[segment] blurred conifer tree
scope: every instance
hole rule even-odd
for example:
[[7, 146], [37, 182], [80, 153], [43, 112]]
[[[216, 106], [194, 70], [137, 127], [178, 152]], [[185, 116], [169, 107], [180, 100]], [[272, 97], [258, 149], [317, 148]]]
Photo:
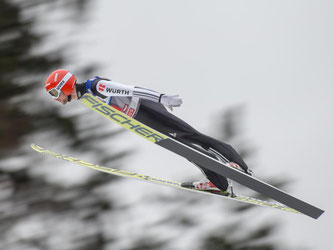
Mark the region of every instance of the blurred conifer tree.
[[[8, 250], [15, 249], [60, 249], [82, 250], [102, 249], [113, 240], [105, 234], [102, 217], [112, 212], [112, 200], [99, 190], [113, 179], [110, 175], [94, 173], [89, 176], [84, 183], [68, 185], [55, 181], [51, 181], [45, 176], [41, 162], [42, 157], [28, 149], [27, 139], [42, 133], [48, 133], [47, 140], [53, 141], [55, 146], [59, 141], [77, 151], [88, 150], [92, 154], [94, 147], [101, 162], [112, 162], [125, 156], [126, 152], [113, 152], [109, 149], [104, 150], [98, 143], [119, 134], [117, 131], [103, 131], [97, 120], [88, 117], [82, 122], [83, 118], [78, 115], [65, 115], [51, 99], [47, 103], [36, 94], [43, 86], [43, 81], [50, 71], [62, 66], [68, 62], [61, 49], [44, 49], [41, 53], [38, 49], [48, 34], [37, 34], [34, 29], [39, 17], [24, 14], [42, 6], [48, 13], [72, 9], [75, 18], [67, 22], [81, 22], [88, 0], [54, 1], [40, 1], [36, 0], [22, 1], [0, 0], [0, 134], [0, 248]], [[82, 75], [92, 72], [93, 66], [89, 65], [81, 69]]]

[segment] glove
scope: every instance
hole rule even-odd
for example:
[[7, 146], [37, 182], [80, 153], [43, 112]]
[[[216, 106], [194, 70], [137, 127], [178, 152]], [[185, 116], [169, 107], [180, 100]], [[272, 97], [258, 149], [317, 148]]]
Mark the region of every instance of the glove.
[[173, 110], [172, 107], [177, 107], [181, 106], [182, 102], [182, 99], [178, 97], [180, 96], [178, 95], [168, 95], [162, 94], [160, 98], [160, 103], [167, 107], [172, 111]]

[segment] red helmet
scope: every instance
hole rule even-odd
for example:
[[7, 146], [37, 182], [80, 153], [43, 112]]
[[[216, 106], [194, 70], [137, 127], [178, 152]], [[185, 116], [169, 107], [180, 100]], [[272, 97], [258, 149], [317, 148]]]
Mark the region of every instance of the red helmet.
[[61, 91], [67, 96], [68, 96], [72, 95], [74, 88], [75, 84], [77, 80], [75, 76], [67, 70], [63, 69], [59, 69], [54, 71], [50, 74], [45, 82], [45, 87], [47, 92], [51, 94], [55, 99], [59, 97], [61, 93]]

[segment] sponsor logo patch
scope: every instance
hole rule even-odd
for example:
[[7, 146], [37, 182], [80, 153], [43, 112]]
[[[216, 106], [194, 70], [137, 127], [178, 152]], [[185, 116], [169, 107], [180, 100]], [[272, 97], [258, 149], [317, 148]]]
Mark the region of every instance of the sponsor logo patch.
[[[84, 104], [93, 110], [102, 115], [115, 122], [125, 128], [143, 137], [152, 142], [156, 143], [161, 141], [167, 139], [167, 137], [160, 133], [139, 122], [118, 110], [114, 109], [114, 108], [103, 103], [94, 97], [90, 94], [86, 94], [80, 99]], [[134, 108], [132, 112], [135, 112]]]
[[98, 89], [100, 91], [105, 91], [106, 86], [102, 84], [99, 84]]
[[128, 116], [132, 117], [134, 115], [135, 111], [135, 110], [136, 109], [130, 108], [127, 114]]
[[130, 91], [126, 90], [117, 89], [111, 88], [106, 88], [106, 92], [109, 93], [120, 95], [130, 95]]
[[128, 104], [125, 104], [122, 110], [123, 113], [126, 113], [128, 109]]

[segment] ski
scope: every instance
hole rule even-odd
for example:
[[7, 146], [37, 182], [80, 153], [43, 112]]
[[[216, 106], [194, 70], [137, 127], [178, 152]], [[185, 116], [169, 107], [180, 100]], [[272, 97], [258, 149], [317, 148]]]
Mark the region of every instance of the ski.
[[156, 144], [193, 162], [230, 179], [239, 183], [253, 190], [279, 202], [304, 214], [312, 218], [316, 219], [324, 213], [323, 210], [301, 200], [277, 188], [243, 172], [236, 169], [232, 168], [217, 160], [207, 152], [203, 152], [203, 150], [189, 146], [157, 131], [126, 115], [120, 111], [106, 104], [91, 94], [87, 93], [80, 99], [82, 103], [92, 110], [118, 124], [128, 130]]
[[301, 213], [296, 210], [275, 202], [266, 201], [250, 197], [243, 196], [241, 195], [227, 196], [221, 193], [206, 191], [198, 190], [181, 186], [181, 182], [173, 181], [160, 178], [123, 170], [116, 169], [89, 163], [73, 157], [53, 152], [35, 144], [31, 144], [31, 148], [40, 153], [73, 163], [99, 171], [105, 173], [122, 177], [130, 178], [142, 181], [165, 186], [194, 192], [208, 195], [212, 195], [226, 199], [233, 200], [249, 204], [267, 207], [273, 208], [294, 213]]

